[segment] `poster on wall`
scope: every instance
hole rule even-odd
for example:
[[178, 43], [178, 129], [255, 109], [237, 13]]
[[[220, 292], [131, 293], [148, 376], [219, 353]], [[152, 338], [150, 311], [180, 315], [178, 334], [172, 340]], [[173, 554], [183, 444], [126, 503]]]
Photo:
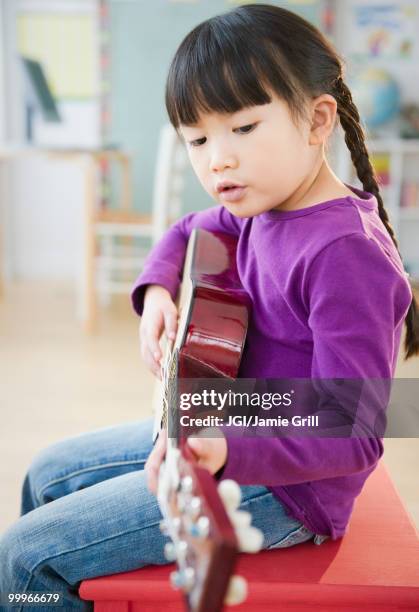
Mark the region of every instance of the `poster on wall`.
[[97, 94], [98, 86], [95, 74], [96, 70], [95, 43], [95, 23], [93, 14], [71, 14], [55, 12], [20, 13], [17, 19], [17, 40], [19, 53], [26, 57], [39, 61], [43, 66], [47, 74], [52, 89], [56, 98], [63, 100], [84, 100], [94, 98]]
[[407, 1], [392, 2], [368, 3], [359, 0], [354, 3], [350, 12], [351, 30], [354, 34], [351, 38], [351, 47], [350, 52], [354, 59], [363, 60], [370, 60], [374, 58], [386, 60], [411, 60], [417, 51], [418, 3], [411, 0]]

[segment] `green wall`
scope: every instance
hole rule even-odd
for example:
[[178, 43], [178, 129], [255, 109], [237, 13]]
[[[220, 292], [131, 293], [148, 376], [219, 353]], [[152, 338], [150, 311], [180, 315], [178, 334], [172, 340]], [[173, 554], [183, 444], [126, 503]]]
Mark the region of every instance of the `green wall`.
[[[166, 0], [110, 0], [111, 48], [111, 125], [109, 141], [128, 149], [134, 155], [134, 188], [136, 209], [149, 212], [151, 205], [154, 168], [160, 127], [167, 119], [164, 103], [164, 90], [166, 75], [172, 58], [183, 37], [197, 24], [214, 15], [231, 9], [234, 4], [225, 0], [202, 0], [178, 2]], [[189, 168], [187, 178], [184, 212], [204, 208], [211, 205], [212, 201], [199, 184]], [[297, 2], [270, 2], [295, 11], [316, 24], [320, 22], [321, 1], [315, 1], [302, 4]]]

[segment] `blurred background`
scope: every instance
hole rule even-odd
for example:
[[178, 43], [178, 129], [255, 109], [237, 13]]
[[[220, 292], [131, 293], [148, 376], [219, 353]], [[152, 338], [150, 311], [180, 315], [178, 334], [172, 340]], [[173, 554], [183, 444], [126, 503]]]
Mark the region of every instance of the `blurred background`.
[[[200, 21], [244, 2], [213, 0], [0, 0], [0, 401], [1, 407], [0, 474], [3, 497], [0, 531], [17, 518], [21, 480], [34, 454], [51, 442], [92, 429], [149, 416], [154, 382], [139, 358], [138, 319], [130, 309], [129, 291], [149, 249], [174, 219], [190, 211], [206, 208], [212, 204], [186, 164], [185, 151], [168, 125], [164, 104], [164, 83], [170, 61], [183, 36]], [[298, 0], [272, 3], [289, 8], [311, 21], [329, 37], [346, 60], [346, 76], [364, 120], [371, 154], [405, 263], [414, 283], [419, 276], [419, 5], [416, 1]], [[419, 524], [418, 439], [386, 439], [385, 462], [412, 518]], [[330, 162], [342, 180], [359, 186], [339, 130], [331, 143]], [[419, 359], [405, 363], [399, 358], [397, 377], [419, 377]]]

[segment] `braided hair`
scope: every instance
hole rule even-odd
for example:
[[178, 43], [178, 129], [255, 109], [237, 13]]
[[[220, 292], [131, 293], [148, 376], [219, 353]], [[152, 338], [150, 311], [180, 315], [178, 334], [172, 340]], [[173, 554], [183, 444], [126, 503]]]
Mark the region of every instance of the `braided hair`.
[[[364, 190], [374, 195], [377, 199], [379, 216], [397, 249], [397, 241], [381, 196], [377, 180], [369, 158], [359, 114], [349, 89], [343, 79], [343, 60], [322, 33], [310, 23], [292, 12], [276, 6], [260, 4], [247, 4], [207, 20], [195, 27], [183, 40], [171, 63], [166, 84], [166, 106], [171, 123], [177, 130], [181, 124], [191, 125], [197, 122], [202, 112], [234, 113], [246, 107], [271, 103], [270, 89], [288, 104], [293, 120], [307, 120], [307, 101], [326, 92], [336, 99], [338, 116], [353, 163]], [[414, 296], [406, 318], [407, 332], [405, 342], [405, 359], [419, 353], [419, 317]]]
[[[344, 131], [345, 142], [350, 152], [352, 161], [364, 190], [374, 195], [377, 199], [379, 216], [400, 255], [398, 244], [394, 231], [392, 227], [380, 193], [376, 176], [370, 161], [368, 152], [365, 142], [365, 137], [358, 110], [354, 102], [350, 91], [340, 74], [333, 83], [333, 94], [337, 102], [337, 107], [340, 123]], [[419, 319], [417, 305], [414, 295], [407, 314], [406, 323], [405, 358], [419, 353]]]

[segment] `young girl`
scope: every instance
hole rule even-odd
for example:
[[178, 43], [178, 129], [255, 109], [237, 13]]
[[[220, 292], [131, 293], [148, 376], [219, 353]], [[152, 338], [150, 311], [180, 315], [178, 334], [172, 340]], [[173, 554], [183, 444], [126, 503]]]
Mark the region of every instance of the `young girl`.
[[[164, 330], [169, 338], [175, 335], [177, 315], [174, 299], [177, 291], [188, 237], [195, 226], [238, 236], [237, 263], [241, 281], [252, 301], [253, 310], [239, 376], [259, 378], [392, 378], [404, 321], [406, 317], [406, 358], [419, 352], [418, 329], [415, 305], [367, 152], [357, 110], [343, 78], [341, 60], [316, 28], [289, 11], [266, 5], [246, 5], [200, 24], [182, 42], [173, 60], [167, 81], [166, 104], [171, 122], [183, 138], [197, 177], [218, 205], [201, 212], [188, 214], [175, 224], [153, 250], [133, 292], [133, 305], [141, 318], [140, 335], [143, 358], [157, 376], [161, 354], [158, 340]], [[62, 593], [66, 609], [90, 609], [76, 595], [81, 579], [133, 569], [152, 563], [166, 563], [163, 553], [165, 539], [158, 527], [161, 518], [154, 493], [157, 471], [164, 454], [163, 438], [151, 452], [151, 421], [100, 430], [59, 443], [38, 456], [27, 475], [23, 488], [22, 517], [5, 535], [2, 544], [0, 592], [48, 591]], [[282, 548], [310, 540], [318, 544], [328, 537], [335, 539], [345, 534], [355, 499], [384, 451], [380, 438], [220, 438], [193, 439], [189, 442], [201, 463], [222, 477], [232, 477], [242, 485], [242, 508], [251, 512], [254, 525], [263, 531], [265, 548]], [[327, 165], [326, 146], [338, 118], [364, 191], [343, 184]]]

